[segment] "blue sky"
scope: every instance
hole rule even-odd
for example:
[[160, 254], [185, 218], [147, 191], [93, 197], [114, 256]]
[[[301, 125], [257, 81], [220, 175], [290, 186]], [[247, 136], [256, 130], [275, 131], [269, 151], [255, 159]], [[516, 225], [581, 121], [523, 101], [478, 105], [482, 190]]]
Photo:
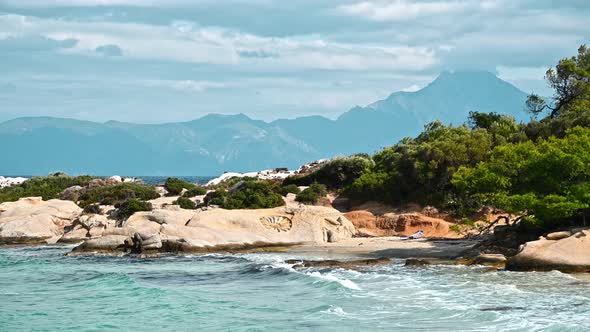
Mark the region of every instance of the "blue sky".
[[496, 0], [411, 1], [407, 0], [302, 0], [298, 1], [266, 0], [0, 0], [0, 121], [21, 116], [59, 116], [98, 121], [115, 120], [149, 123], [190, 120], [211, 113], [245, 113], [252, 117], [267, 120], [317, 114], [333, 118], [355, 105], [365, 105], [400, 90], [415, 90], [425, 85], [445, 69], [480, 69], [492, 71], [527, 92], [550, 93], [542, 79], [545, 70], [561, 58], [574, 55], [579, 44], [589, 41], [590, 1]]

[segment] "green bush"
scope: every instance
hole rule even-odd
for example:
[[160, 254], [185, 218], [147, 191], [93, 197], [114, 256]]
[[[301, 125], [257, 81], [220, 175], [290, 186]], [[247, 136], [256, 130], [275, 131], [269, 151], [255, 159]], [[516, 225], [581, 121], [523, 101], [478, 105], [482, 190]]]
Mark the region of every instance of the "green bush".
[[355, 156], [336, 158], [331, 160], [322, 165], [318, 170], [303, 176], [293, 176], [286, 178], [283, 182], [284, 186], [292, 184], [300, 186], [308, 186], [316, 182], [325, 185], [330, 188], [335, 189], [340, 189], [349, 185], [365, 171], [374, 165], [373, 160], [362, 155], [353, 155]]
[[278, 191], [281, 195], [286, 196], [290, 193], [297, 194], [299, 194], [301, 191], [297, 185], [293, 184], [291, 184], [284, 186], [280, 187]]
[[179, 198], [171, 204], [176, 205], [177, 205], [181, 207], [183, 209], [195, 209], [198, 207], [197, 206], [193, 201], [186, 197], [179, 197]]
[[320, 198], [326, 197], [327, 191], [326, 186], [322, 184], [314, 183], [296, 196], [296, 201], [303, 203], [310, 204], [314, 204], [318, 202]]
[[184, 180], [176, 178], [168, 178], [164, 184], [164, 188], [168, 191], [169, 195], [173, 196], [180, 195], [183, 189], [191, 190], [197, 187], [196, 185], [188, 182]]
[[84, 207], [90, 204], [98, 203], [102, 205], [114, 205], [116, 204], [132, 198], [145, 201], [160, 197], [153, 186], [131, 183], [122, 183], [120, 184], [100, 186], [86, 189], [80, 194], [80, 206]]
[[86, 186], [94, 177], [86, 176], [71, 177], [61, 173], [44, 177], [34, 177], [17, 186], [13, 186], [0, 189], [0, 202], [16, 201], [21, 198], [26, 197], [41, 197], [45, 200], [54, 199], [58, 198], [60, 192], [69, 187], [76, 186]]
[[91, 214], [99, 214], [101, 213], [101, 209], [99, 204], [89, 204], [91, 205], [87, 205], [83, 210], [84, 213]]
[[274, 191], [274, 187], [273, 184], [267, 181], [246, 181], [241, 184], [233, 191], [229, 195], [222, 206], [223, 208], [232, 209], [248, 209], [271, 208], [283, 205], [284, 203], [282, 196]]
[[183, 197], [190, 198], [197, 196], [204, 195], [208, 192], [207, 191], [205, 188], [198, 186], [194, 186], [196, 187], [187, 190], [183, 195]]
[[210, 192], [205, 196], [204, 203], [207, 205], [217, 205], [223, 208], [230, 209], [248, 209], [271, 208], [283, 205], [284, 203], [282, 196], [276, 192], [276, 185], [270, 181], [256, 181], [248, 180], [241, 183], [234, 184], [235, 189], [230, 192], [223, 190], [218, 190]]
[[118, 217], [121, 219], [127, 219], [132, 215], [137, 212], [147, 211], [151, 211], [152, 207], [151, 203], [147, 202], [134, 198], [130, 198], [116, 205], [116, 207], [118, 210]]

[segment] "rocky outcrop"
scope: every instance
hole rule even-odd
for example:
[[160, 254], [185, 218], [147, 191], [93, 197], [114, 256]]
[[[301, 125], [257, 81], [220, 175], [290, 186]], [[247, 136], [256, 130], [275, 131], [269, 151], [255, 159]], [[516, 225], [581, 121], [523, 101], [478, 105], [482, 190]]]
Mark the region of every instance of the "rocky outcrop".
[[550, 237], [552, 238], [561, 238], [557, 240], [551, 240], [544, 238], [536, 241], [528, 242], [522, 246], [520, 252], [514, 256], [508, 259], [506, 266], [507, 270], [522, 271], [528, 271], [537, 270], [541, 271], [554, 270], [559, 270], [565, 272], [590, 272], [590, 230], [583, 230], [563, 239], [562, 234]]
[[54, 200], [44, 201], [39, 197], [33, 197], [31, 198], [24, 198], [14, 202], [8, 202], [0, 204], [0, 244], [28, 244], [55, 243], [64, 233], [64, 228], [69, 227], [82, 211], [77, 205], [70, 201]]
[[345, 214], [345, 217], [350, 220], [355, 226], [360, 236], [408, 236], [413, 234], [419, 230], [424, 230], [426, 237], [434, 238], [459, 238], [463, 236], [450, 228], [451, 223], [439, 217], [429, 217], [419, 212], [407, 213], [395, 213], [375, 214], [366, 210], [354, 210]]
[[[184, 210], [174, 206], [147, 212], [136, 213], [125, 222], [123, 227], [106, 229], [101, 236], [112, 239], [107, 242], [89, 240], [75, 249], [75, 252], [122, 250], [131, 249], [130, 244], [140, 242], [142, 251], [195, 252], [238, 249], [259, 247], [292, 245], [302, 243], [318, 243], [335, 242], [350, 238], [355, 232], [354, 225], [335, 209], [315, 206], [304, 206], [296, 208], [283, 207], [271, 209], [237, 210], [212, 209], [208, 210]], [[135, 236], [140, 237], [134, 241], [128, 240]], [[121, 242], [114, 246], [114, 241]]]

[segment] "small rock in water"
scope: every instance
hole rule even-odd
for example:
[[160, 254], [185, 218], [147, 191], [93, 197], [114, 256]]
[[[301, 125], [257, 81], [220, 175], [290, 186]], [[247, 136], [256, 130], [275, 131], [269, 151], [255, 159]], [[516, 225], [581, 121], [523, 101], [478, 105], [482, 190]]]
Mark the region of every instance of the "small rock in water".
[[409, 258], [411, 259], [406, 259], [405, 264], [405, 266], [424, 266], [432, 264], [429, 261], [425, 259], [421, 259]]

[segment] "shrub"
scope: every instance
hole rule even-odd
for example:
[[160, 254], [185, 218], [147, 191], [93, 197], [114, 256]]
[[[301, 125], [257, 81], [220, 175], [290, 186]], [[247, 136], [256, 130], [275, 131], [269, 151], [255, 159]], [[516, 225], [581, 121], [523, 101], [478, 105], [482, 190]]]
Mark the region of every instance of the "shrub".
[[461, 227], [458, 225], [454, 224], [449, 226], [449, 230], [455, 233], [460, 234], [461, 234], [462, 230], [461, 232]]
[[215, 190], [217, 191], [212, 191], [208, 193], [207, 194], [204, 198], [204, 201], [205, 205], [209, 206], [210, 205], [214, 205], [223, 206], [227, 197], [229, 194], [224, 190]]
[[183, 209], [196, 209], [197, 206], [193, 201], [186, 197], [179, 197], [177, 200], [172, 203], [172, 204], [177, 205]]
[[323, 197], [327, 194], [327, 190], [325, 185], [316, 183], [313, 183], [312, 185], [304, 190], [296, 196], [296, 201], [303, 203], [312, 204], [317, 203], [319, 199]]
[[176, 178], [168, 178], [165, 183], [164, 187], [168, 192], [170, 196], [180, 195], [183, 189], [191, 190], [197, 186], [184, 180]]
[[132, 183], [120, 183], [122, 184], [100, 186], [86, 189], [80, 196], [80, 206], [84, 207], [90, 204], [98, 203], [102, 205], [115, 205], [129, 199], [133, 198], [145, 201], [160, 197], [153, 186], [144, 185]]
[[183, 195], [183, 197], [189, 198], [201, 195], [205, 195], [207, 192], [208, 191], [204, 188], [199, 186], [194, 186], [196, 187], [187, 190]]
[[282, 196], [274, 191], [273, 183], [266, 181], [246, 181], [237, 187], [234, 191], [229, 194], [222, 207], [229, 209], [248, 209], [271, 208], [283, 205], [284, 203]]
[[0, 202], [16, 201], [21, 198], [26, 197], [35, 197], [39, 196], [46, 200], [58, 198], [60, 192], [72, 186], [86, 186], [94, 177], [86, 176], [70, 177], [61, 173], [44, 177], [34, 177], [17, 186], [8, 187], [0, 189]]
[[99, 204], [89, 204], [91, 205], [87, 205], [84, 209], [83, 212], [89, 214], [99, 214], [101, 213], [101, 209]]
[[279, 190], [278, 190], [281, 195], [285, 196], [290, 193], [297, 194], [299, 194], [301, 191], [297, 185], [294, 184], [290, 184], [279, 188]]
[[350, 157], [335, 158], [325, 163], [317, 170], [309, 174], [302, 176], [292, 176], [284, 180], [283, 184], [284, 186], [292, 184], [303, 186], [308, 186], [315, 182], [326, 185], [328, 187], [334, 189], [341, 189], [351, 184], [356, 179], [366, 170], [374, 165], [373, 160], [362, 155], [355, 155]]
[[223, 208], [230, 209], [247, 209], [270, 208], [280, 206], [284, 204], [282, 196], [275, 191], [276, 189], [274, 183], [269, 181], [252, 181], [248, 180], [234, 185], [235, 189], [230, 192], [223, 190], [218, 190], [210, 192], [205, 196], [204, 203], [207, 205], [217, 205]]
[[147, 202], [134, 198], [130, 198], [116, 205], [118, 212], [118, 217], [121, 219], [127, 219], [132, 215], [137, 212], [146, 211], [151, 211], [152, 207], [151, 203]]

